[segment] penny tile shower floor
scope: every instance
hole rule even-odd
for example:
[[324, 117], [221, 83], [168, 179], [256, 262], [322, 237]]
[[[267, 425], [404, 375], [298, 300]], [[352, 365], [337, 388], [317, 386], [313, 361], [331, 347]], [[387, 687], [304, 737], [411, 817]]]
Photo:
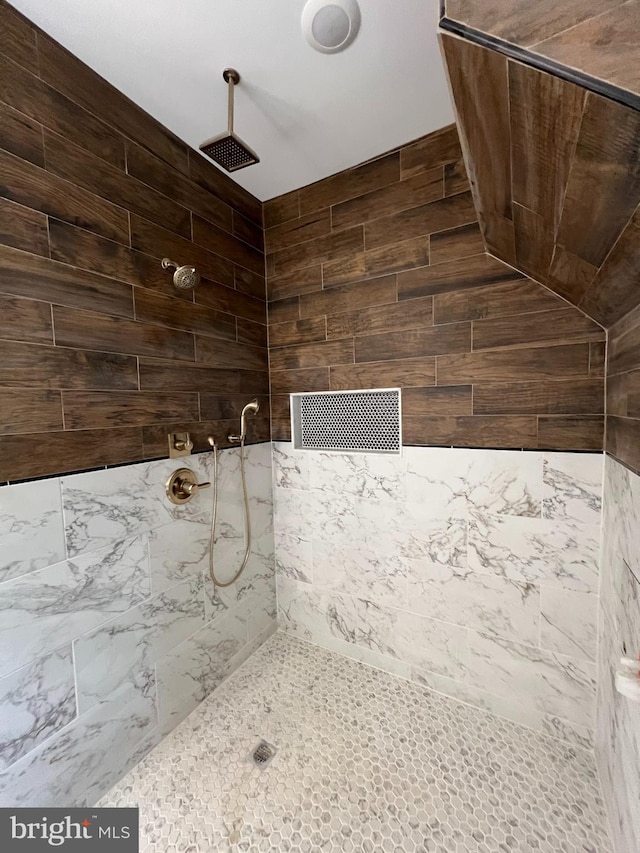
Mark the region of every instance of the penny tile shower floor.
[[[450, 700], [395, 677], [278, 633], [274, 635], [212, 696], [201, 705], [101, 801], [100, 805], [140, 805], [141, 853], [209, 853], [213, 851], [305, 851], [309, 853], [332, 851], [437, 851], [441, 853], [496, 851], [527, 853], [610, 853], [593, 756], [471, 707]], [[247, 757], [262, 738], [279, 749], [271, 764], [261, 771]]]

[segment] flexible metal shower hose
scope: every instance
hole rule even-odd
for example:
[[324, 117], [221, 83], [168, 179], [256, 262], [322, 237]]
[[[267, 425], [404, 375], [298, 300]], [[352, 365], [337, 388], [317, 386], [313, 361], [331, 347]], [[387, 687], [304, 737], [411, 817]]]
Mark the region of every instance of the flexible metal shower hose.
[[211, 579], [215, 586], [222, 588], [232, 585], [242, 574], [249, 560], [251, 548], [251, 523], [245, 471], [245, 439], [243, 434], [240, 444], [240, 453], [241, 475], [243, 491], [245, 514], [246, 546], [244, 557], [241, 566], [232, 579], [226, 582], [221, 582], [216, 578], [213, 559], [215, 540], [215, 530], [217, 513], [218, 493], [218, 447], [213, 443], [214, 468], [213, 475], [213, 507], [209, 548], [209, 566]]

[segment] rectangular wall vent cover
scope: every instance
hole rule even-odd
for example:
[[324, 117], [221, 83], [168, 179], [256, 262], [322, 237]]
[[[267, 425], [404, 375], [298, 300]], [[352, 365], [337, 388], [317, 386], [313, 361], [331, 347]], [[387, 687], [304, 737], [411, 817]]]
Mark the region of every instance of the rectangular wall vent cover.
[[291, 394], [292, 440], [296, 449], [332, 451], [400, 454], [402, 446], [401, 425], [401, 404], [400, 389], [378, 389], [374, 390]]

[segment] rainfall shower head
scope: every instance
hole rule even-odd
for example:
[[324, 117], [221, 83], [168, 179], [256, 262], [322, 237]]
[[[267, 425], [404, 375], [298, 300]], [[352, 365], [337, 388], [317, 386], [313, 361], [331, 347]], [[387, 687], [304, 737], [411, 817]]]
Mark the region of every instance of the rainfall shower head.
[[234, 103], [234, 87], [240, 82], [240, 77], [236, 69], [225, 69], [223, 76], [229, 87], [228, 116], [228, 127], [227, 132], [207, 140], [200, 145], [200, 150], [216, 163], [228, 171], [232, 172], [260, 162], [259, 158], [256, 153], [240, 139], [233, 131]]
[[173, 280], [174, 286], [179, 289], [191, 289], [196, 287], [200, 281], [200, 275], [195, 267], [187, 265], [179, 265], [168, 258], [164, 258], [161, 263], [164, 270], [174, 269]]

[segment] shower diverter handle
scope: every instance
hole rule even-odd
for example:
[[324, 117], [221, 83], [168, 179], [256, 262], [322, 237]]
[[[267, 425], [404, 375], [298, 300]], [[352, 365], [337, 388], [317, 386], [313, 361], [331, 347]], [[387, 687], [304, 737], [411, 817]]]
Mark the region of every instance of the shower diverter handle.
[[192, 470], [187, 468], [183, 468], [175, 470], [165, 485], [167, 496], [172, 503], [180, 505], [188, 502], [202, 489], [209, 488], [212, 484], [209, 482], [198, 483], [196, 476]]

